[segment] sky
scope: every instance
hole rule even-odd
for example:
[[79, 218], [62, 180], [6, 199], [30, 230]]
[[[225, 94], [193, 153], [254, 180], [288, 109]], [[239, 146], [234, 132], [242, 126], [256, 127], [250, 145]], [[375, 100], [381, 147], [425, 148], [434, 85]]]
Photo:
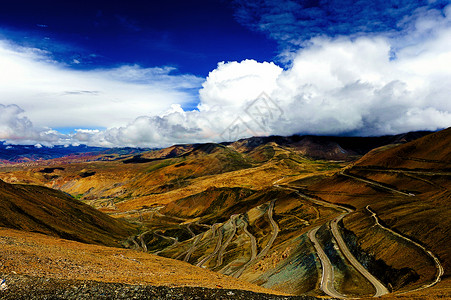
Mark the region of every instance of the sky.
[[135, 146], [144, 147], [161, 147], [182, 143], [230, 141], [251, 136], [301, 134], [363, 136], [394, 134], [417, 130], [437, 130], [451, 126], [451, 0], [352, 0], [263, 0], [147, 1], [141, 0], [119, 1], [40, 1], [10, 0], [1, 2], [0, 19], [0, 139], [9, 143], [50, 145], [59, 144], [84, 144], [109, 147]]

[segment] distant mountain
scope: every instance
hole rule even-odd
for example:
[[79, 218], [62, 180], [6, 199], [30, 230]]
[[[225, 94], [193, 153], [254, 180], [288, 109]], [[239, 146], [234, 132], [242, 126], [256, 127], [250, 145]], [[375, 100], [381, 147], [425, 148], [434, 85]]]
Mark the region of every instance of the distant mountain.
[[260, 146], [270, 143], [274, 143], [280, 146], [292, 148], [302, 155], [306, 155], [314, 158], [343, 160], [363, 155], [375, 148], [386, 145], [403, 143], [411, 141], [431, 133], [430, 131], [419, 131], [402, 134], [373, 137], [351, 137], [299, 135], [287, 136], [253, 137], [236, 141], [231, 143], [227, 142], [216, 144], [209, 143], [205, 144], [194, 144], [176, 145], [162, 149], [138, 148], [127, 147], [119, 148], [93, 147], [82, 145], [75, 146], [69, 145], [57, 145], [50, 147], [39, 145], [10, 145], [0, 141], [0, 163], [18, 163], [59, 158], [70, 156], [85, 156], [102, 155], [100, 159], [114, 158], [118, 155], [136, 155], [130, 162], [143, 162], [183, 156], [190, 156], [197, 153], [208, 153], [221, 145], [230, 146], [239, 152], [244, 153], [250, 152]]
[[386, 151], [378, 151], [378, 149], [373, 150], [361, 159], [357, 164], [359, 166], [377, 166], [386, 168], [433, 169], [442, 169], [451, 170], [451, 128], [426, 136], [411, 143], [405, 144], [399, 147], [393, 148]]
[[[392, 292], [415, 292], [436, 284], [434, 288], [439, 294], [450, 282], [451, 254], [449, 250], [451, 223], [450, 207], [451, 193], [450, 168], [451, 128], [435, 133], [419, 132], [379, 137], [270, 136], [244, 139], [231, 143], [215, 143], [176, 145], [163, 149], [133, 153], [134, 149], [110, 149], [80, 156], [70, 155], [58, 159], [42, 160], [31, 163], [0, 166], [0, 178], [5, 182], [22, 184], [0, 184], [0, 226], [32, 231], [94, 243], [118, 242], [124, 236], [119, 230], [127, 230], [126, 221], [140, 229], [138, 233], [129, 237], [123, 246], [184, 261], [200, 267], [276, 290], [299, 295], [366, 297]], [[82, 202], [113, 216], [116, 222], [87, 208]], [[23, 183], [57, 188], [62, 192], [29, 185]], [[322, 286], [320, 282], [331, 282], [335, 290]], [[375, 278], [370, 277], [361, 269], [367, 269]]]
[[125, 155], [138, 153], [150, 150], [151, 149], [133, 148], [128, 147], [124, 148], [116, 148], [92, 147], [85, 145], [74, 146], [70, 145], [56, 145], [52, 147], [43, 146], [39, 144], [37, 145], [11, 145], [0, 141], [0, 163], [17, 163], [41, 160], [45, 160], [64, 157], [71, 155], [75, 155], [114, 154]]
[[238, 140], [230, 145], [240, 152], [249, 152], [262, 145], [270, 143], [275, 143], [283, 147], [291, 147], [299, 153], [313, 158], [338, 160], [347, 159], [366, 154], [366, 153], [375, 148], [391, 144], [399, 144], [408, 142], [422, 137], [431, 133], [431, 131], [418, 131], [395, 135], [390, 135], [375, 137], [350, 137], [330, 136], [296, 135], [285, 137], [281, 136], [255, 137]]

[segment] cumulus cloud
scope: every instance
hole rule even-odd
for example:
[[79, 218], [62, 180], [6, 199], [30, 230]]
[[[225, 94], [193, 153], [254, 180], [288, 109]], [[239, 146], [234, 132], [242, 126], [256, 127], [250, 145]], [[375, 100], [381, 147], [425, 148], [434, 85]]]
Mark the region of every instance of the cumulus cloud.
[[113, 69], [103, 69], [84, 71], [78, 71], [72, 70], [50, 59], [50, 55], [44, 51], [23, 47], [19, 47], [4, 40], [0, 40], [0, 104], [16, 104], [27, 112], [27, 116], [38, 126], [61, 127], [74, 127], [81, 126], [89, 128], [104, 128], [124, 125], [139, 115], [148, 114], [159, 114], [168, 109], [172, 103], [187, 104], [198, 101], [189, 89], [199, 88], [203, 80], [193, 75], [173, 75], [175, 69], [166, 67], [158, 68], [142, 68], [136, 65], [123, 66]]
[[[260, 134], [276, 134], [287, 135], [299, 133], [310, 134], [370, 135], [393, 134], [416, 130], [435, 130], [451, 126], [451, 83], [451, 71], [447, 66], [451, 65], [451, 29], [446, 24], [450, 17], [448, 8], [445, 15], [435, 20], [434, 32], [417, 44], [407, 45], [397, 51], [395, 59], [393, 55], [393, 40], [386, 36], [377, 36], [352, 38], [346, 37], [331, 38], [319, 37], [312, 39], [309, 46], [298, 51], [293, 58], [290, 68], [284, 70], [273, 63], [252, 61], [219, 63], [217, 68], [210, 73], [199, 92], [200, 100], [197, 111], [183, 111], [180, 107], [158, 117], [142, 117], [126, 126], [101, 133], [105, 142], [132, 144], [136, 143], [167, 144], [194, 141], [220, 141], [228, 139], [224, 132], [236, 128], [236, 138]], [[283, 111], [274, 119], [270, 111], [266, 114], [267, 120], [262, 129], [249, 111], [255, 98], [263, 91], [267, 93], [275, 106]], [[265, 104], [258, 109], [265, 112]], [[424, 30], [424, 26], [419, 26], [418, 31]], [[272, 114], [278, 110], [273, 107]]]
[[0, 139], [10, 142], [28, 144], [32, 144], [36, 141], [40, 141], [48, 145], [59, 142], [64, 138], [64, 136], [53, 130], [46, 128], [41, 128], [41, 129], [34, 127], [31, 121], [27, 117], [23, 115], [24, 111], [16, 105], [4, 105], [0, 104]]
[[[278, 80], [279, 88], [271, 94], [285, 109], [288, 122], [275, 125], [282, 132], [294, 132], [328, 134], [357, 134], [370, 135], [399, 133], [405, 131], [424, 129], [433, 130], [451, 125], [451, 107], [449, 99], [451, 88], [447, 83], [451, 77], [451, 72], [441, 66], [451, 64], [451, 50], [443, 48], [439, 55], [433, 54], [438, 50], [433, 44], [449, 41], [451, 37], [451, 29], [443, 31], [429, 47], [425, 47], [422, 53], [415, 55], [406, 54], [403, 50], [395, 61], [390, 59], [390, 45], [388, 40], [383, 38], [360, 38], [353, 40], [342, 38], [333, 40], [320, 38], [313, 41], [313, 46], [300, 52], [294, 60], [292, 68], [281, 75]], [[296, 116], [300, 122], [291, 122]]]
[[262, 90], [262, 86], [266, 89], [271, 90], [276, 87], [276, 80], [282, 72], [283, 69], [271, 62], [266, 62], [260, 63], [253, 60], [246, 60], [239, 62], [219, 63], [216, 69], [210, 72], [206, 81], [202, 84], [202, 88], [199, 93], [201, 102], [200, 109], [207, 109], [213, 106], [237, 106], [241, 107], [243, 103], [254, 99]]
[[[272, 62], [259, 62], [252, 60], [221, 62], [203, 81], [191, 75], [172, 75], [173, 69], [168, 67], [145, 69], [135, 66], [123, 66], [115, 69], [78, 72], [66, 70], [48, 59], [46, 54], [34, 49], [11, 51], [5, 46], [0, 47], [0, 66], [13, 64], [11, 79], [0, 71], [0, 89], [6, 91], [2, 96], [23, 108], [26, 114], [17, 106], [12, 105], [0, 107], [1, 138], [41, 141], [49, 143], [82, 143], [91, 145], [163, 147], [171, 144], [230, 140], [255, 135], [327, 134], [342, 135], [370, 135], [393, 134], [416, 130], [434, 130], [451, 126], [451, 68], [451, 6], [447, 6], [440, 15], [430, 9], [418, 10], [410, 20], [404, 20], [410, 27], [407, 35], [400, 40], [384, 34], [366, 36], [334, 37], [319, 36], [309, 40], [309, 44], [292, 54], [290, 66], [284, 69]], [[107, 130], [93, 130], [79, 129], [74, 134], [63, 135], [42, 127], [56, 125], [89, 127], [102, 126]], [[196, 110], [183, 110], [185, 102], [194, 102], [192, 90], [199, 86]], [[44, 104], [34, 102], [29, 99], [39, 99]], [[3, 79], [15, 88], [3, 83]]]

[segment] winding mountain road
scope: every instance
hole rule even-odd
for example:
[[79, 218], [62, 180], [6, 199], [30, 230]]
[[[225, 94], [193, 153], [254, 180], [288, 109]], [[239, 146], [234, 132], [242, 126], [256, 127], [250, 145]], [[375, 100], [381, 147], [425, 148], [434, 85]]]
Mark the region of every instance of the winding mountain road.
[[240, 220], [244, 222], [243, 230], [246, 235], [250, 238], [251, 244], [251, 256], [247, 263], [245, 264], [238, 270], [232, 276], [238, 278], [243, 273], [245, 269], [249, 266], [256, 260], [257, 256], [257, 244], [255, 236], [250, 233], [247, 229], [248, 225], [247, 221], [240, 218]]
[[312, 229], [308, 232], [308, 236], [311, 241], [312, 242], [320, 260], [322, 269], [320, 288], [322, 290], [328, 295], [332, 297], [341, 298], [347, 298], [335, 290], [334, 285], [334, 274], [333, 267], [328, 257], [320, 245], [316, 238], [316, 234], [320, 226], [319, 226]]
[[435, 171], [430, 171], [410, 170], [398, 169], [394, 169], [386, 168], [388, 169], [382, 168], [384, 169], [376, 168], [370, 168], [367, 167], [363, 168], [358, 168], [366, 171], [379, 172], [386, 172], [399, 173], [414, 174], [430, 176], [451, 176], [451, 172]]
[[[267, 209], [267, 213], [272, 229], [272, 233], [270, 239], [262, 251], [255, 256], [257, 249], [256, 241], [252, 243], [252, 256], [250, 260], [240, 269], [236, 272], [233, 276], [238, 278], [244, 271], [247, 268], [259, 259], [263, 258], [268, 252], [272, 246], [279, 233], [280, 229], [277, 223], [273, 218], [273, 213], [275, 202], [277, 200], [272, 200], [269, 205]], [[247, 230], [247, 226], [242, 229], [253, 237]], [[247, 221], [245, 224], [247, 225]]]
[[195, 237], [196, 236], [193, 231], [192, 231], [190, 227], [192, 223], [188, 223], [186, 226], [186, 228], [190, 234], [192, 236], [190, 237]]
[[436, 276], [433, 282], [416, 289], [408, 291], [409, 292], [420, 290], [431, 287], [439, 282], [444, 273], [444, 269], [437, 257], [429, 250], [420, 244], [414, 241], [409, 238], [398, 233], [389, 228], [382, 225], [379, 221], [379, 219], [376, 213], [371, 209], [369, 205], [366, 206], [367, 211], [371, 213], [372, 218], [374, 218], [375, 222], [376, 225], [385, 230], [396, 236], [406, 240], [422, 250], [429, 256], [432, 258], [436, 266], [437, 270]]
[[236, 217], [237, 219], [238, 215], [233, 215], [230, 217], [230, 221], [232, 225], [232, 232], [225, 242], [222, 245], [218, 253], [217, 261], [215, 267], [213, 268], [216, 268], [222, 265], [223, 261], [223, 257], [224, 253], [225, 250], [232, 240], [236, 233]]
[[216, 231], [218, 232], [218, 236], [216, 245], [212, 253], [211, 253], [204, 258], [199, 262], [195, 265], [199, 267], [200, 267], [215, 256], [219, 250], [221, 246], [222, 242], [222, 238], [223, 234], [222, 230], [220, 230], [220, 224], [216, 223], [212, 226], [213, 234], [212, 239], [216, 237]]
[[345, 213], [331, 221], [331, 231], [338, 245], [340, 250], [352, 266], [359, 272], [375, 287], [376, 291], [373, 297], [379, 297], [389, 293], [388, 289], [375, 277], [366, 269], [363, 266], [352, 254], [343, 239], [338, 229], [338, 222], [344, 218], [348, 213]]
[[197, 235], [192, 244], [187, 252], [185, 257], [184, 260], [186, 262], [188, 262], [191, 256], [194, 252], [198, 243], [202, 238], [204, 236], [205, 232], [201, 233], [202, 234]]
[[413, 194], [407, 193], [391, 188], [375, 182], [361, 178], [348, 174], [347, 174], [343, 172], [338, 173], [343, 176], [351, 178], [355, 180], [363, 182], [389, 191], [400, 194], [406, 196], [410, 196], [408, 197], [416, 196]]
[[173, 242], [173, 245], [176, 245], [178, 242], [178, 238], [176, 238], [168, 236], [163, 235], [157, 232], [161, 232], [161, 230], [157, 230], [153, 232], [154, 234], [155, 235], [161, 237], [161, 238], [169, 240]]
[[251, 260], [255, 259], [257, 255], [257, 244], [255, 236], [249, 232], [247, 228], [249, 225], [247, 221], [241, 219], [243, 222], [244, 223], [243, 230], [248, 237], [250, 238], [251, 244]]
[[[289, 187], [282, 187], [278, 185], [274, 185], [280, 188], [284, 188], [296, 192], [298, 195], [315, 203], [327, 207], [342, 210], [343, 213], [330, 222], [331, 232], [338, 245], [339, 249], [351, 265], [367, 279], [374, 287], [376, 291], [373, 297], [378, 297], [389, 293], [388, 289], [375, 277], [366, 269], [363, 266], [352, 254], [343, 239], [338, 229], [338, 223], [347, 215], [353, 212], [355, 210], [338, 204], [334, 204], [307, 196], [301, 193], [297, 190]], [[308, 235], [316, 250], [320, 259], [323, 270], [321, 282], [321, 289], [330, 296], [335, 297], [344, 298], [346, 297], [335, 290], [333, 286], [333, 268], [327, 256], [316, 239], [315, 235], [319, 227], [317, 227], [309, 231]]]
[[276, 200], [272, 200], [268, 208], [267, 213], [270, 222], [272, 227], [272, 233], [271, 237], [269, 241], [265, 247], [257, 256], [257, 258], [260, 258], [266, 255], [269, 250], [272, 246], [280, 231], [280, 229], [277, 223], [273, 218], [274, 207], [275, 203]]

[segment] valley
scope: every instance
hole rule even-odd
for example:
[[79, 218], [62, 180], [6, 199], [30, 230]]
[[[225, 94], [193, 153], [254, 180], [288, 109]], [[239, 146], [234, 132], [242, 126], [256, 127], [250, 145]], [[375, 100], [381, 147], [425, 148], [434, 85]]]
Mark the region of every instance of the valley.
[[[128, 256], [141, 262], [147, 254], [163, 264], [181, 264], [172, 268], [176, 285], [237, 288], [259, 292], [322, 297], [349, 298], [375, 297], [392, 298], [416, 297], [433, 299], [451, 296], [449, 273], [451, 261], [449, 246], [451, 225], [450, 203], [451, 193], [451, 128], [439, 132], [372, 138], [285, 137], [251, 138], [232, 143], [177, 145], [161, 150], [116, 154], [114, 159], [104, 159], [101, 154], [86, 161], [61, 158], [25, 163], [5, 164], [0, 167], [3, 213], [0, 220], [3, 236], [45, 234], [30, 238], [34, 241], [45, 240], [47, 235], [96, 245], [109, 252], [105, 246], [123, 247], [111, 249], [115, 257], [94, 263], [104, 266], [117, 259], [126, 260], [129, 265], [123, 267], [132, 279], [124, 280], [86, 266], [81, 268], [91, 270], [85, 279], [119, 283], [168, 285], [172, 279], [149, 281]], [[23, 241], [19, 248], [2, 248], [1, 273], [14, 271], [24, 275], [60, 278], [49, 269], [41, 268], [43, 272], [37, 275], [23, 265], [5, 264], [5, 257], [26, 246]], [[178, 274], [179, 270], [191, 265], [196, 276], [216, 276], [230, 284], [214, 282], [205, 285], [203, 279]], [[77, 214], [91, 214], [80, 225], [65, 212], [77, 203], [84, 205], [77, 208]], [[91, 246], [70, 242], [67, 251]], [[19, 192], [26, 201], [12, 205]], [[29, 249], [29, 257], [43, 256]], [[62, 215], [67, 216], [68, 221], [58, 221]], [[54, 248], [49, 253], [61, 256]]]

